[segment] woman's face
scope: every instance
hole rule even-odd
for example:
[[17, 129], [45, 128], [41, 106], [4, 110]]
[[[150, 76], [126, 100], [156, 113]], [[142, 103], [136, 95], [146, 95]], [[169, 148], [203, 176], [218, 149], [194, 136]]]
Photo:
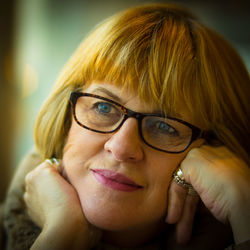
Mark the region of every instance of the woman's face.
[[[144, 143], [140, 137], [138, 130], [138, 123], [136, 119], [132, 118], [128, 118], [124, 123], [119, 130], [113, 133], [103, 134], [91, 131], [80, 126], [73, 120], [64, 149], [63, 158], [63, 164], [69, 180], [74, 187], [78, 194], [84, 214], [89, 222], [99, 228], [114, 231], [122, 231], [132, 229], [138, 229], [150, 227], [158, 224], [166, 215], [168, 187], [171, 181], [173, 172], [184, 158], [187, 152], [176, 154], [171, 154], [155, 150]], [[138, 97], [125, 92], [121, 92], [120, 88], [110, 84], [104, 83], [92, 83], [84, 92], [96, 94], [113, 100], [134, 111], [145, 113], [155, 113], [157, 108], [141, 102]], [[187, 117], [180, 117], [187, 121]]]

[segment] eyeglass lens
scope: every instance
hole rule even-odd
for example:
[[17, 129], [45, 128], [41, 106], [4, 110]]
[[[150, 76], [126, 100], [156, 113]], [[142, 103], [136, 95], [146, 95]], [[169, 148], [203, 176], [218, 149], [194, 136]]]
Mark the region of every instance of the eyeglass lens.
[[[168, 118], [157, 116], [149, 116], [151, 115], [143, 117], [141, 124], [141, 133], [144, 140], [147, 144], [159, 149], [162, 150], [174, 152], [178, 152], [183, 150], [189, 145], [192, 135], [192, 129], [178, 121]], [[78, 122], [85, 127], [98, 132], [111, 132], [118, 128], [122, 121], [125, 115], [124, 112], [120, 106], [105, 100], [100, 99], [96, 97], [88, 96], [82, 96], [77, 99], [75, 107], [75, 116]]]

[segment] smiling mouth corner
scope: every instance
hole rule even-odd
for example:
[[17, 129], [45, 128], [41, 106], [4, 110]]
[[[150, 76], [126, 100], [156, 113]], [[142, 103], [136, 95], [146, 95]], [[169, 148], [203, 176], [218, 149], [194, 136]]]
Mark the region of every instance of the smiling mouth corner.
[[92, 170], [94, 176], [98, 182], [105, 186], [107, 186], [113, 189], [121, 191], [125, 191], [129, 192], [138, 190], [139, 189], [140, 189], [144, 187], [136, 183], [132, 180], [124, 175], [111, 170], [101, 169], [91, 169], [91, 172]]

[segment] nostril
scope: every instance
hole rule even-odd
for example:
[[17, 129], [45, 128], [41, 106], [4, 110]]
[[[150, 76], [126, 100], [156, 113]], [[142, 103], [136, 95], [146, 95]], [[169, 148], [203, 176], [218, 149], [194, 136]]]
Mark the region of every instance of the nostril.
[[132, 161], [134, 162], [142, 159], [144, 154], [143, 151], [143, 142], [138, 132], [138, 125], [136, 120], [131, 118], [126, 120], [120, 128], [116, 132], [112, 133], [105, 143], [104, 147], [105, 151], [109, 153], [113, 156], [115, 160], [120, 161]]
[[118, 138], [118, 137], [116, 134], [107, 141], [106, 142], [104, 146], [104, 150], [111, 155], [115, 160], [119, 162], [126, 161], [134, 162], [142, 159], [143, 158], [143, 154], [142, 150], [141, 145], [140, 143], [135, 143], [134, 141], [128, 142], [129, 139], [122, 138]]

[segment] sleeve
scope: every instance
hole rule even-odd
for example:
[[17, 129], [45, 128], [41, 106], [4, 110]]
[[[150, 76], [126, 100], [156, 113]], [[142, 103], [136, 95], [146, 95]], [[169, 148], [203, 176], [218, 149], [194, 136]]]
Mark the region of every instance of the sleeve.
[[3, 213], [4, 205], [2, 204], [0, 204], [0, 249], [3, 249], [4, 245], [4, 241], [3, 226]]
[[166, 248], [164, 249], [179, 250], [221, 250], [230, 245], [233, 244], [233, 237], [231, 229], [229, 225], [226, 225], [216, 220], [215, 218], [204, 205], [200, 202], [199, 206], [196, 213], [193, 227], [192, 236], [189, 242], [185, 245], [181, 245], [176, 243], [175, 230], [175, 225], [169, 225], [169, 228]]
[[32, 222], [27, 213], [24, 201], [23, 196], [25, 189], [25, 175], [41, 163], [41, 159], [34, 148], [24, 157], [24, 158], [19, 165], [13, 178], [10, 185], [6, 198], [4, 206], [4, 211], [3, 218], [5, 241], [7, 250], [22, 250], [29, 249], [40, 232], [40, 229]]
[[249, 250], [250, 248], [250, 239], [246, 241], [236, 245], [232, 245], [226, 248], [225, 250]]

